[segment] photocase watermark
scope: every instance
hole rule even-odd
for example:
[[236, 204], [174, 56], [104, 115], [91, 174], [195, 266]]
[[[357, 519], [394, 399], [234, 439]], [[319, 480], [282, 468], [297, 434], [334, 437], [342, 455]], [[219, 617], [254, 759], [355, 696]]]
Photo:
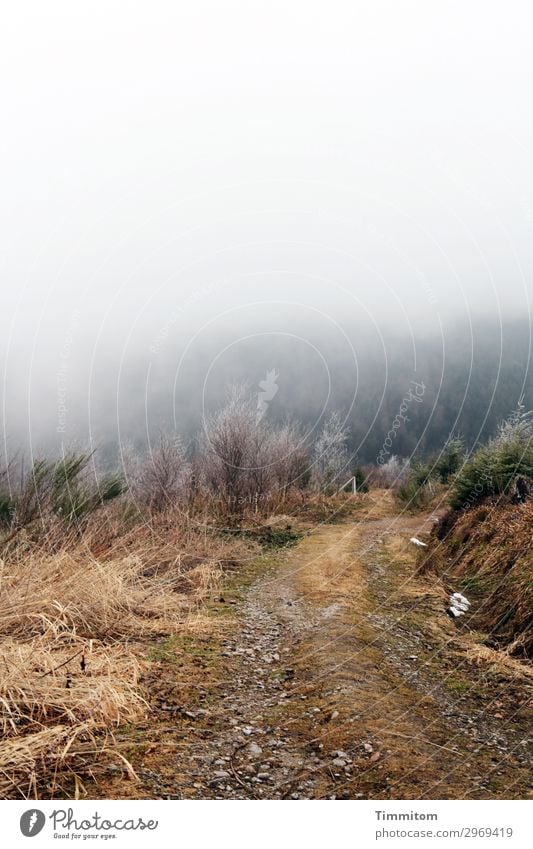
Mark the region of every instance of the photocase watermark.
[[[145, 820], [140, 816], [111, 819], [103, 816], [96, 811], [88, 817], [75, 819], [73, 807], [66, 809], [54, 809], [48, 817], [54, 833], [54, 837], [75, 840], [84, 840], [89, 837], [107, 840], [114, 838], [121, 832], [144, 831], [153, 831], [158, 828], [159, 822], [153, 819]], [[20, 829], [22, 834], [27, 837], [32, 837], [38, 835], [46, 824], [47, 817], [41, 810], [33, 808], [24, 812], [20, 819]]]
[[429, 282], [426, 274], [420, 269], [416, 267], [415, 271], [416, 275], [424, 290], [427, 299], [430, 304], [434, 305], [438, 305], [438, 299], [432, 287]]
[[67, 405], [68, 389], [68, 371], [73, 342], [79, 325], [80, 317], [79, 311], [76, 311], [71, 315], [64, 341], [60, 354], [60, 362], [56, 377], [57, 409], [57, 433], [65, 433], [66, 431], [68, 409]]
[[156, 337], [149, 346], [150, 353], [157, 355], [168, 338], [172, 330], [178, 322], [179, 317], [183, 315], [187, 308], [196, 304], [208, 297], [217, 287], [215, 282], [194, 292], [170, 314]]
[[259, 382], [259, 387], [261, 391], [258, 393], [257, 402], [256, 425], [261, 421], [268, 409], [270, 401], [272, 401], [279, 389], [277, 382], [280, 374], [274, 369], [267, 371], [265, 379]]
[[467, 510], [471, 507], [477, 504], [480, 497], [484, 492], [494, 492], [495, 489], [493, 476], [489, 470], [482, 469], [478, 475], [479, 479], [468, 496], [465, 500], [461, 508], [463, 510]]
[[388, 432], [377, 458], [377, 465], [385, 465], [391, 452], [392, 447], [397, 435], [398, 431], [409, 419], [406, 415], [412, 403], [422, 403], [426, 388], [423, 382], [419, 382], [411, 380], [409, 386], [408, 394], [402, 400], [399, 411], [393, 420], [391, 428]]
[[24, 812], [20, 819], [20, 829], [23, 835], [27, 837], [33, 837], [39, 834], [42, 830], [46, 821], [46, 816], [40, 809], [31, 809]]
[[231, 494], [225, 500], [218, 496], [212, 500], [215, 502], [227, 504], [230, 506], [241, 506], [245, 505], [250, 506], [256, 506], [260, 503], [264, 503], [274, 501], [280, 497], [280, 488], [264, 491], [257, 491], [240, 495]]

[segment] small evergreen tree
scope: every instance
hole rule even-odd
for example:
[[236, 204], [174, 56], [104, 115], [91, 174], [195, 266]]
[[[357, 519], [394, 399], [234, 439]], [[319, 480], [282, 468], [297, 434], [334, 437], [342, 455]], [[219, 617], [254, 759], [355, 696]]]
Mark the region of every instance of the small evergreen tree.
[[476, 504], [487, 497], [498, 495], [516, 495], [522, 501], [533, 488], [533, 413], [525, 411], [521, 402], [518, 407], [500, 427], [498, 436], [474, 453], [464, 465], [455, 479], [452, 492], [451, 503], [455, 509], [467, 508]]
[[446, 484], [456, 474], [464, 463], [465, 455], [465, 448], [462, 438], [451, 438], [446, 444], [435, 463], [435, 471], [441, 482]]

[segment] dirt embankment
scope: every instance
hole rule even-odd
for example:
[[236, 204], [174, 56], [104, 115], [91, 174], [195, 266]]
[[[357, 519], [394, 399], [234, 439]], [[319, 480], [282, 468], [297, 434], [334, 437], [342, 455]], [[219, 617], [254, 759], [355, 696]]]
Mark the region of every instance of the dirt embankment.
[[509, 654], [532, 659], [533, 652], [533, 501], [516, 504], [493, 500], [486, 502], [476, 508], [449, 513], [435, 530], [433, 543], [422, 567], [437, 574], [445, 584], [465, 594], [472, 603], [471, 611], [466, 621], [469, 628], [475, 628], [484, 634], [483, 640], [487, 645], [503, 649]]

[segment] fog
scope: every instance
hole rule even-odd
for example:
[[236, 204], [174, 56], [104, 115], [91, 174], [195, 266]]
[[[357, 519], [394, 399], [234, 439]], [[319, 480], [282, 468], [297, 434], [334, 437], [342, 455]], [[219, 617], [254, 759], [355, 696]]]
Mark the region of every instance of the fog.
[[2, 294], [0, 332], [5, 450], [31, 445], [33, 451], [54, 450], [74, 439], [103, 446], [125, 439], [142, 442], [163, 427], [192, 432], [233, 381], [248, 380], [254, 392], [270, 368], [279, 373], [279, 389], [268, 413], [279, 418], [291, 412], [315, 424], [329, 405], [346, 410], [360, 454], [372, 457], [410, 380], [423, 377], [428, 386], [423, 416], [401, 449], [409, 454], [434, 427], [440, 436], [460, 425], [473, 444], [524, 393], [530, 393], [530, 298], [533, 266], [533, 201], [530, 37], [521, 20], [522, 4], [481, 3], [307, 2], [91, 3], [23, 2], [5, 12], [0, 42], [3, 86], [0, 227]]

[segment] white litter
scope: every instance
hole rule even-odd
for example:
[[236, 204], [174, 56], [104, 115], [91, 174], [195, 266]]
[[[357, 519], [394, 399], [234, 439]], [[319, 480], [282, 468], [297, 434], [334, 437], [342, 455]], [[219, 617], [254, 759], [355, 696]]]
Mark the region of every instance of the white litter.
[[413, 538], [410, 538], [410, 542], [420, 547], [427, 547], [427, 544], [421, 541], [415, 537], [411, 537]]
[[453, 593], [450, 597], [449, 602], [450, 606], [449, 611], [454, 618], [458, 618], [468, 612], [471, 604], [466, 597], [459, 593]]

